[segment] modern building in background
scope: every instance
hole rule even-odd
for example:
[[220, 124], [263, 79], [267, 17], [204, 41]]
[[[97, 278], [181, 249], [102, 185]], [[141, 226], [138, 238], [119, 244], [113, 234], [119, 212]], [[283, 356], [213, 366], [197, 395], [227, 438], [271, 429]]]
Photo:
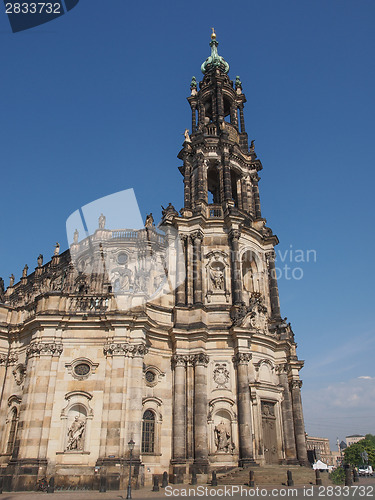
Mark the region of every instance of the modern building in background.
[[[128, 473], [130, 439], [135, 442], [133, 457], [135, 482], [151, 482], [152, 474], [167, 471], [180, 478], [194, 470], [201, 474], [224, 467], [258, 464], [308, 464], [299, 372], [304, 364], [297, 356], [293, 331], [280, 312], [274, 247], [279, 242], [262, 215], [258, 183], [262, 165], [246, 132], [244, 106], [246, 100], [239, 76], [233, 81], [228, 77], [229, 65], [217, 52], [216, 34], [211, 35], [211, 54], [202, 65], [203, 81], [192, 80], [188, 100], [191, 110], [191, 133], [186, 130], [184, 144], [178, 155], [184, 188], [184, 206], [178, 213], [171, 204], [163, 211], [161, 229], [156, 228], [149, 216], [145, 228], [137, 231], [106, 227], [105, 214], [101, 216], [95, 234], [80, 241], [77, 232], [70, 250], [60, 254], [57, 246], [52, 260], [44, 264], [40, 255], [36, 270], [29, 275], [26, 267], [18, 284], [13, 277], [7, 290], [0, 289], [0, 312], [1, 450], [0, 463], [6, 489], [34, 489], [38, 478], [54, 476], [57, 486], [97, 487], [100, 478], [106, 478], [109, 488], [125, 487]], [[173, 273], [177, 276], [177, 288], [168, 285]], [[178, 245], [171, 236], [174, 230], [178, 236]]]

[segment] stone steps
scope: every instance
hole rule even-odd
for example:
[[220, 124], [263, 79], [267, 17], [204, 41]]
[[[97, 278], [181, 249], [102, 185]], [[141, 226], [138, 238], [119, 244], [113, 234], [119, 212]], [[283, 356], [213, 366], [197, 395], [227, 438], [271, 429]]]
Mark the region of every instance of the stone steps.
[[[295, 486], [300, 486], [304, 485], [315, 484], [315, 472], [312, 468], [297, 466], [274, 466], [270, 465], [250, 468], [237, 468], [232, 472], [217, 475], [218, 483], [220, 484], [241, 485], [249, 485], [249, 476], [250, 470], [253, 470], [255, 486], [260, 485], [265, 485], [276, 486], [287, 485], [287, 472], [289, 469], [292, 473], [293, 481]], [[321, 476], [323, 484], [330, 484], [327, 473], [321, 473]]]

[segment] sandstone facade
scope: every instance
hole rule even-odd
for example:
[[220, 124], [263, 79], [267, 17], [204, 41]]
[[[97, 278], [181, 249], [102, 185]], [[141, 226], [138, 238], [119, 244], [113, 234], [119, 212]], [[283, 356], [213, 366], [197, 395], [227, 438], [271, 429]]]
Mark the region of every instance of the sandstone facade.
[[151, 481], [152, 474], [166, 471], [180, 478], [193, 470], [204, 474], [210, 470], [241, 464], [307, 463], [299, 372], [304, 363], [297, 358], [293, 331], [280, 314], [274, 247], [279, 241], [262, 219], [258, 183], [261, 164], [247, 138], [243, 108], [246, 100], [238, 76], [234, 84], [227, 75], [229, 66], [218, 53], [215, 34], [211, 41], [211, 55], [202, 66], [204, 77], [199, 86], [193, 77], [189, 102], [192, 112], [191, 134], [187, 130], [179, 156], [184, 183], [184, 206], [179, 214], [171, 205], [163, 210], [162, 226], [156, 229], [151, 219], [138, 231], [107, 229], [102, 216], [95, 234], [80, 241], [77, 234], [70, 249], [60, 255], [58, 247], [50, 262], [43, 264], [41, 256], [34, 272], [28, 275], [26, 268], [20, 282], [0, 291], [0, 344], [1, 420], [0, 465], [6, 488], [33, 489], [38, 478], [55, 475], [57, 485], [97, 486], [101, 477], [106, 477], [110, 488], [124, 487], [127, 481], [130, 438], [136, 443], [133, 455], [136, 481]]

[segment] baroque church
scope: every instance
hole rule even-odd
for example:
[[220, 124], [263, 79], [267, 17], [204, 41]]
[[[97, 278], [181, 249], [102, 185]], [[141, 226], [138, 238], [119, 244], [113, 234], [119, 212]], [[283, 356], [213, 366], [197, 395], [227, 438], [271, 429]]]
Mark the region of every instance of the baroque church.
[[246, 467], [269, 464], [307, 464], [307, 456], [299, 374], [304, 362], [297, 357], [293, 331], [280, 314], [274, 247], [279, 241], [262, 217], [258, 181], [262, 164], [246, 134], [244, 107], [246, 100], [239, 77], [231, 81], [228, 64], [219, 54], [215, 32], [210, 41], [211, 54], [202, 65], [203, 81], [192, 80], [188, 100], [191, 110], [191, 124], [178, 157], [184, 186], [184, 204], [179, 213], [171, 204], [163, 210], [161, 223], [157, 228], [149, 215], [143, 229], [106, 228], [106, 214], [101, 214], [94, 234], [80, 239], [76, 230], [70, 249], [60, 254], [58, 244], [51, 260], [45, 264], [41, 255], [32, 274], [25, 265], [20, 282], [16, 283], [13, 274], [7, 289], [0, 285], [0, 352], [1, 412], [0, 463], [5, 489], [34, 489], [39, 479], [54, 476], [56, 486], [96, 487], [104, 476], [110, 489], [126, 487], [130, 457], [128, 442], [133, 441], [134, 482], [149, 485], [153, 475], [166, 471], [181, 483], [191, 471], [201, 474], [236, 466]]

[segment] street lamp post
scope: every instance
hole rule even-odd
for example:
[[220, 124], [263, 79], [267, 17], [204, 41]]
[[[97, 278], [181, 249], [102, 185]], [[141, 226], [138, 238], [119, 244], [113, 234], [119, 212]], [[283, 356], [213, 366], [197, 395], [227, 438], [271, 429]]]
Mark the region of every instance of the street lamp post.
[[131, 475], [132, 459], [132, 455], [135, 444], [135, 443], [132, 438], [128, 443], [128, 445], [130, 453], [129, 475], [129, 480], [127, 490], [127, 499], [132, 499], [131, 490]]

